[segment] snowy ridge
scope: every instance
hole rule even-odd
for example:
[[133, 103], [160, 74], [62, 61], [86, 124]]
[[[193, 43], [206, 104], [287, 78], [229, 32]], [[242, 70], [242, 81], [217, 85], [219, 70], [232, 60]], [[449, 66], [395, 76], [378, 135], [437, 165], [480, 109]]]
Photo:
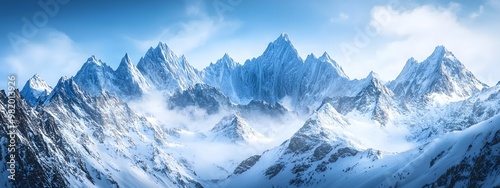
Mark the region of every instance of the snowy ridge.
[[[0, 185], [7, 187], [67, 187], [71, 186], [84, 187], [302, 187], [394, 187], [398, 186], [421, 187], [446, 187], [450, 186], [489, 187], [499, 186], [499, 163], [500, 85], [490, 87], [483, 84], [446, 48], [438, 46], [428, 58], [420, 63], [411, 57], [396, 80], [386, 83], [373, 71], [364, 79], [350, 79], [338, 64], [325, 52], [320, 57], [310, 54], [304, 59], [299, 56], [288, 35], [283, 33], [274, 41], [269, 43], [262, 55], [239, 64], [227, 54], [201, 71], [196, 70], [183, 55], [177, 56], [164, 42], [148, 50], [135, 67], [127, 53], [115, 70], [93, 56], [88, 59], [74, 77], [62, 77], [52, 90], [37, 74], [27, 82], [21, 93], [15, 92], [17, 120], [19, 127], [19, 150], [25, 152], [17, 156], [23, 174], [14, 185], [0, 178]], [[8, 98], [3, 90], [0, 94], [0, 143], [7, 144]], [[6, 169], [6, 158], [2, 158], [1, 168]], [[0, 150], [2, 156], [7, 156], [7, 147]]]

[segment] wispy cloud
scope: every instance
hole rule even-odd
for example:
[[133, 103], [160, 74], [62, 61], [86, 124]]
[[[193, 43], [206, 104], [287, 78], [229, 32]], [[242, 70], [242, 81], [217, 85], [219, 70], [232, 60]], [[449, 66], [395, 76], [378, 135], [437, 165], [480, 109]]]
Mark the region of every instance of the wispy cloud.
[[474, 19], [482, 14], [484, 10], [484, 6], [482, 5], [481, 5], [476, 12], [473, 12], [468, 16], [472, 19]]
[[143, 39], [139, 39], [132, 37], [124, 37], [133, 43], [139, 50], [143, 51], [158, 44], [158, 42], [166, 42], [178, 55], [187, 53], [199, 47], [204, 45], [207, 41], [221, 33], [235, 31], [240, 25], [240, 23], [236, 21], [230, 21], [218, 16], [210, 16], [206, 10], [208, 8], [202, 1], [194, 1], [194, 3], [187, 3], [185, 9], [185, 15], [187, 18], [179, 22], [168, 24], [155, 35], [147, 37]]
[[[366, 76], [370, 70], [374, 70], [381, 75], [391, 75], [385, 79], [389, 80], [394, 79], [401, 70], [409, 57], [414, 57], [421, 62], [431, 53], [435, 46], [440, 45], [444, 45], [450, 50], [481, 80], [490, 84], [497, 81], [491, 79], [495, 72], [486, 67], [495, 67], [497, 63], [496, 60], [500, 58], [498, 54], [494, 49], [500, 48], [498, 38], [494, 34], [483, 28], [477, 27], [473, 27], [462, 21], [458, 14], [457, 8], [459, 5], [451, 4], [447, 7], [441, 7], [433, 5], [425, 5], [409, 9], [397, 9], [390, 6], [374, 6], [371, 21], [372, 22], [376, 19], [377, 11], [390, 12], [390, 20], [386, 26], [380, 28], [379, 35], [372, 39], [375, 43], [379, 42], [379, 44], [374, 46], [373, 50], [362, 50], [351, 64], [344, 66], [346, 72], [356, 74], [355, 77], [361, 77]], [[370, 66], [361, 66], [361, 64], [368, 65]]]
[[178, 54], [183, 54], [188, 52], [204, 44], [208, 40], [222, 30], [231, 30], [238, 26], [234, 23], [222, 22], [211, 19], [199, 19], [185, 22], [178, 23], [174, 26], [169, 27], [162, 30], [159, 34], [148, 39], [143, 40], [135, 39], [128, 37], [126, 38], [130, 40], [141, 50], [147, 49], [152, 46], [156, 46], [160, 41], [165, 42]]
[[18, 78], [18, 86], [22, 87], [27, 80], [35, 74], [37, 73], [52, 86], [56, 84], [58, 79], [62, 76], [73, 76], [81, 66], [83, 61], [85, 60], [85, 55], [81, 53], [84, 50], [79, 49], [69, 36], [63, 33], [52, 29], [44, 29], [46, 30], [41, 30], [40, 35], [41, 40], [31, 41], [20, 48], [18, 53], [13, 53], [6, 56], [1, 60], [8, 66], [2, 72], [5, 74], [16, 74]]
[[343, 12], [340, 12], [337, 16], [331, 17], [329, 21], [332, 23], [339, 22], [341, 22], [349, 19], [349, 15]]

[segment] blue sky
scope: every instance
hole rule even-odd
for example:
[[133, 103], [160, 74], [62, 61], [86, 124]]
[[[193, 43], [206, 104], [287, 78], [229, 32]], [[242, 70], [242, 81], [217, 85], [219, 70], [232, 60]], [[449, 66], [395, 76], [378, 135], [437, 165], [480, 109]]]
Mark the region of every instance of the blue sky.
[[[166, 42], [180, 57], [183, 53], [194, 67], [202, 69], [227, 53], [240, 63], [262, 54], [268, 43], [274, 40], [283, 32], [287, 33], [302, 58], [311, 53], [320, 55], [325, 51], [344, 68], [346, 74], [352, 78], [363, 78], [372, 70], [388, 81], [395, 78], [410, 56], [422, 62], [437, 45], [444, 45], [482, 81], [492, 85], [500, 81], [500, 75], [497, 70], [500, 63], [500, 38], [497, 34], [500, 30], [500, 0], [452, 1], [411, 0], [407, 1], [328, 1], [324, 0], [310, 1], [286, 0], [186, 0], [170, 1], [150, 0], [146, 1], [116, 0], [105, 1], [89, 0], [56, 0], [22, 1], [2, 0], [0, 11], [0, 56], [2, 67], [0, 74], [0, 84], [6, 85], [8, 74], [18, 75], [18, 87], [22, 87], [28, 78], [37, 73], [53, 87], [61, 76], [74, 76], [89, 56], [94, 55], [115, 69], [125, 53], [129, 53], [135, 65], [149, 47], [157, 45], [159, 41]], [[49, 4], [49, 9], [44, 9], [38, 2]]]

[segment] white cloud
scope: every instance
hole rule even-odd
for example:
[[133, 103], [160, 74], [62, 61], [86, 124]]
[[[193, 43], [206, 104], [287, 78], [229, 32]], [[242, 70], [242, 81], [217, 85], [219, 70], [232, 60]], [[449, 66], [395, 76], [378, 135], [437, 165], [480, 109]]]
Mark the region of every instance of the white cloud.
[[[145, 51], [151, 47], [155, 47], [160, 42], [164, 42], [178, 55], [189, 54], [207, 43], [210, 39], [215, 38], [218, 34], [232, 32], [240, 26], [240, 22], [226, 20], [222, 17], [212, 17], [207, 14], [206, 9], [212, 7], [210, 6], [206, 7], [205, 2], [199, 0], [195, 1], [186, 1], [185, 14], [188, 18], [185, 20], [167, 25], [157, 34], [144, 39], [140, 39], [129, 37], [124, 37], [129, 40], [137, 47], [139, 51]], [[205, 67], [200, 64], [206, 65], [209, 62], [189, 62], [196, 67]], [[194, 57], [187, 57], [190, 59]]]
[[333, 23], [338, 22], [344, 21], [348, 19], [349, 19], [349, 15], [345, 14], [347, 13], [341, 12], [336, 16], [332, 17], [331, 17], [329, 21]]
[[41, 30], [40, 35], [41, 40], [34, 41], [30, 41], [26, 44], [21, 46], [18, 53], [13, 53], [4, 57], [2, 60], [6, 63], [7, 66], [3, 73], [10, 74], [17, 74], [18, 88], [22, 88], [27, 80], [35, 74], [38, 74], [52, 86], [55, 86], [58, 80], [62, 76], [73, 76], [81, 66], [85, 57], [76, 46], [72, 40], [65, 33], [50, 29], [44, 29], [46, 30]]
[[431, 54], [435, 46], [440, 45], [444, 45], [457, 56], [458, 59], [481, 80], [491, 85], [497, 82], [500, 78], [494, 70], [498, 65], [497, 61], [500, 57], [496, 50], [500, 48], [500, 42], [498, 38], [491, 30], [477, 27], [473, 27], [461, 22], [457, 14], [457, 5], [451, 5], [448, 7], [439, 7], [431, 5], [424, 5], [413, 9], [397, 10], [390, 6], [377, 6], [373, 8], [371, 23], [376, 22], [376, 15], [382, 11], [390, 13], [387, 24], [381, 27], [377, 35], [370, 38], [371, 44], [367, 44], [371, 49], [360, 49], [358, 54], [353, 59], [352, 63], [344, 67], [347, 73], [355, 73], [354, 77], [365, 77], [371, 69], [378, 73], [386, 80], [392, 80], [398, 75], [407, 59], [414, 56], [417, 60], [422, 61]]
[[479, 8], [477, 12], [474, 12], [469, 15], [470, 18], [473, 19], [481, 15], [483, 12], [484, 7], [482, 5], [480, 6], [479, 7]]

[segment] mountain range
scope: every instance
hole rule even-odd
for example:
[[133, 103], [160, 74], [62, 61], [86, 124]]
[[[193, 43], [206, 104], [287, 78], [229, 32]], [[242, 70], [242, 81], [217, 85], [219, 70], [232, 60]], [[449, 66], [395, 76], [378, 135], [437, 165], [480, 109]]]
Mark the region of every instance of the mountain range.
[[186, 56], [177, 56], [167, 44], [160, 42], [157, 47], [149, 49], [135, 66], [126, 53], [115, 70], [92, 55], [74, 77], [61, 77], [56, 86], [50, 86], [37, 74], [28, 80], [21, 91], [17, 90], [10, 96], [4, 91], [0, 91], [1, 144], [8, 145], [8, 106], [10, 97], [16, 102], [15, 119], [17, 126], [16, 181], [8, 181], [9, 150], [2, 146], [0, 166], [3, 170], [0, 185], [7, 187], [287, 187], [393, 187], [401, 186], [422, 187], [500, 187], [500, 85], [489, 86], [479, 81], [445, 46], [437, 46], [432, 54], [421, 63], [411, 57], [395, 80], [387, 82], [380, 79], [377, 73], [371, 72], [364, 79], [351, 79], [344, 72], [341, 66], [325, 52], [318, 57], [312, 53], [302, 60], [287, 34], [283, 34], [269, 44], [261, 56], [250, 59], [241, 64], [236, 62], [227, 54], [201, 71], [188, 64]]

